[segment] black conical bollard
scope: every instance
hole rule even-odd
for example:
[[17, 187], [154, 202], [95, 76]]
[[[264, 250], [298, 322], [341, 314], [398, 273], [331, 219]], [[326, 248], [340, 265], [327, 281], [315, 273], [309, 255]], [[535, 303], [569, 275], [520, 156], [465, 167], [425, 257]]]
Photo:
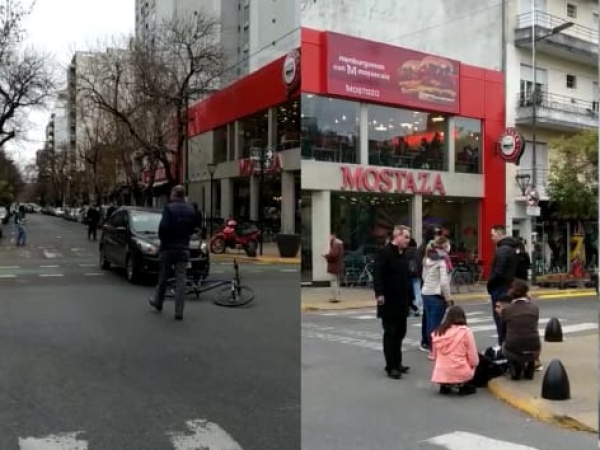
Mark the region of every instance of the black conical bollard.
[[563, 336], [561, 324], [557, 318], [553, 317], [547, 324], [545, 331], [544, 341], [549, 342], [563, 342]]
[[566, 400], [570, 399], [570, 384], [568, 376], [564, 367], [560, 360], [554, 359], [549, 364], [545, 372], [542, 383], [542, 390], [541, 394], [542, 398], [549, 400]]

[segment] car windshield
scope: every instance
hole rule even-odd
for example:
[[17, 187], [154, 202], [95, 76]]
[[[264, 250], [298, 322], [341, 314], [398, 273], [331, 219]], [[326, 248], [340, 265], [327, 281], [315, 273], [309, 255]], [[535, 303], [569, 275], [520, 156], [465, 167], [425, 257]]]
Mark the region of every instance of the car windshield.
[[131, 226], [133, 231], [144, 234], [158, 234], [159, 225], [161, 218], [161, 214], [148, 212], [149, 213], [133, 213], [131, 216]]

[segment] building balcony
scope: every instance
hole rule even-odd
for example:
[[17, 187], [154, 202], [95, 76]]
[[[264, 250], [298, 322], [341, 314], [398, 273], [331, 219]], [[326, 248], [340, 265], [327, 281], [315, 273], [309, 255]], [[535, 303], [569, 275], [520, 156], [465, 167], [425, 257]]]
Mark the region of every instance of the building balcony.
[[[553, 29], [568, 22], [568, 20], [540, 11], [536, 11], [534, 16], [532, 12], [524, 13], [517, 16], [515, 32], [515, 46], [522, 48], [531, 48], [532, 43], [532, 27], [534, 30], [535, 37], [539, 39], [536, 43], [536, 51], [542, 53], [559, 57], [570, 61], [594, 66], [598, 65], [598, 30], [576, 24], [558, 33], [544, 37]], [[532, 17], [534, 22], [532, 26]]]
[[[540, 92], [536, 102], [536, 126], [540, 128], [565, 131], [570, 132], [576, 132], [587, 129], [598, 127], [598, 102], [594, 102], [575, 98], [558, 94], [553, 94], [546, 92]], [[517, 106], [516, 125], [533, 125], [533, 96], [520, 93], [517, 99]]]

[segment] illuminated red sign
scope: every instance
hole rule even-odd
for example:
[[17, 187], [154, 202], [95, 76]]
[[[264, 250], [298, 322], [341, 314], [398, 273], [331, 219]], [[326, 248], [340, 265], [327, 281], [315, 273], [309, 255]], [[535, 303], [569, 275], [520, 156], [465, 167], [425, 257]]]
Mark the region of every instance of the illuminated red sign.
[[341, 166], [342, 176], [342, 190], [388, 193], [422, 194], [427, 195], [435, 195], [446, 196], [446, 190], [440, 173], [421, 171], [410, 171], [398, 169], [349, 166]]
[[[256, 167], [258, 162], [249, 158], [243, 158], [245, 159], [240, 159], [238, 163], [239, 167], [239, 176], [245, 177], [247, 176], [251, 176], [256, 174], [260, 174], [260, 169]], [[281, 156], [279, 153], [275, 153], [273, 156], [272, 164], [265, 166], [265, 173], [274, 173], [279, 172], [282, 168], [281, 160]]]

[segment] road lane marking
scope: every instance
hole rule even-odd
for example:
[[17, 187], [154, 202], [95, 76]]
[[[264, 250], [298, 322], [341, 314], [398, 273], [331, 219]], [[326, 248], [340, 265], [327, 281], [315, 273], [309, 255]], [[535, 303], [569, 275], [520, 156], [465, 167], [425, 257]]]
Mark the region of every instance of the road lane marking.
[[6, 269], [7, 270], [14, 269], [18, 269], [21, 267], [19, 266], [0, 266], [0, 270]]
[[62, 277], [65, 275], [61, 273], [51, 273], [49, 274], [39, 274], [39, 277]]
[[7, 279], [10, 278], [16, 278], [16, 275], [14, 274], [0, 274], [0, 279], [7, 278]]
[[538, 450], [536, 448], [502, 440], [498, 440], [472, 433], [460, 431], [450, 433], [431, 438], [423, 442], [443, 447], [449, 450], [533, 450]]
[[84, 276], [103, 276], [106, 274], [104, 273], [98, 272], [94, 272], [92, 273], [85, 273]]
[[94, 263], [81, 263], [83, 264], [78, 264], [79, 267], [95, 267], [98, 265]]
[[88, 442], [77, 438], [82, 432], [62, 433], [41, 438], [35, 438], [31, 437], [23, 438], [19, 438], [18, 444], [20, 450], [88, 450]]
[[48, 259], [53, 259], [62, 256], [60, 253], [56, 252], [52, 252], [45, 249], [44, 248], [43, 253], [44, 257]]
[[58, 268], [61, 266], [57, 265], [41, 265], [40, 268]]
[[216, 424], [203, 419], [191, 420], [186, 422], [187, 430], [183, 432], [169, 432], [171, 442], [176, 450], [243, 450], [240, 444], [220, 426]]

